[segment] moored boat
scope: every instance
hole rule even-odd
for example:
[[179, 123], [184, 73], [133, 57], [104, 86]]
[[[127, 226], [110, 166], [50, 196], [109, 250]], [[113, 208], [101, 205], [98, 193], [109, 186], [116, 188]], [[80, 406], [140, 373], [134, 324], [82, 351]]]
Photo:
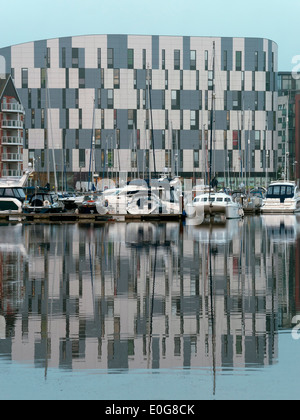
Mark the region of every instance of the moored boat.
[[0, 178], [0, 214], [7, 214], [5, 213], [13, 214], [17, 214], [22, 212], [22, 207], [25, 201], [26, 197], [24, 190], [26, 184], [29, 176], [32, 172], [31, 168], [24, 173], [23, 177], [19, 178]]
[[23, 209], [24, 213], [62, 213], [65, 209], [64, 204], [59, 200], [57, 195], [49, 192], [41, 191], [37, 191], [30, 199], [30, 200], [23, 205]]
[[273, 214], [280, 213], [292, 214], [300, 212], [300, 195], [299, 190], [295, 182], [291, 181], [277, 181], [270, 184], [267, 191], [266, 197], [263, 201], [261, 209], [261, 213], [269, 213]]
[[222, 216], [228, 219], [238, 219], [244, 216], [244, 212], [242, 207], [238, 202], [233, 201], [232, 197], [225, 193], [221, 192], [215, 193], [207, 193], [196, 196], [193, 202], [193, 206], [196, 210], [196, 212], [202, 211], [205, 217], [209, 216], [210, 217]]

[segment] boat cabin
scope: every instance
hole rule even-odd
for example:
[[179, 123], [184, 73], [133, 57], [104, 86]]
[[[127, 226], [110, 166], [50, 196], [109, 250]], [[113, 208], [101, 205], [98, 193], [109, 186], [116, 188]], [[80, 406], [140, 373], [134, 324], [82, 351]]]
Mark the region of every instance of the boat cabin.
[[295, 185], [289, 184], [275, 184], [269, 186], [267, 192], [266, 198], [269, 199], [279, 199], [282, 204], [286, 199], [290, 199], [294, 198], [296, 189]]
[[209, 202], [211, 203], [215, 202], [220, 203], [228, 203], [232, 202], [232, 201], [231, 197], [225, 196], [217, 196], [217, 197], [212, 194], [213, 195], [206, 195], [198, 196], [194, 199], [194, 203], [201, 203], [199, 202], [205, 203]]
[[25, 199], [25, 194], [23, 189], [22, 188], [6, 187], [4, 188], [0, 187], [0, 198], [13, 198], [17, 199], [23, 203], [24, 203]]

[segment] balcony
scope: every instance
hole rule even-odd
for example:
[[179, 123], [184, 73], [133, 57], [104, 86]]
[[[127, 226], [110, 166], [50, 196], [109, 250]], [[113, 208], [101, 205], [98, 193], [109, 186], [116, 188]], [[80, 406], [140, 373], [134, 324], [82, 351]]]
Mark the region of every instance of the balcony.
[[2, 112], [13, 112], [20, 113], [24, 114], [24, 109], [22, 105], [17, 103], [2, 103], [2, 108], [1, 106]]
[[18, 153], [3, 153], [1, 157], [2, 158], [2, 162], [22, 162], [23, 160], [23, 155]]
[[5, 169], [2, 171], [2, 176], [5, 177], [21, 177], [23, 176], [23, 172], [19, 170], [15, 170]]
[[11, 145], [22, 146], [23, 144], [23, 138], [18, 136], [3, 136], [2, 139], [2, 145]]
[[23, 129], [23, 121], [19, 120], [3, 120], [2, 123], [2, 128], [6, 129]]

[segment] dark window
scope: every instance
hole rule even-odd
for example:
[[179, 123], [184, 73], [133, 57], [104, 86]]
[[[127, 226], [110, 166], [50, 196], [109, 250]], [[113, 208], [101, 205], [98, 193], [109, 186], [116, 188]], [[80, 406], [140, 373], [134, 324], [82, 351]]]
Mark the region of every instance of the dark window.
[[242, 69], [242, 52], [240, 51], [236, 51], [236, 71], [241, 71]]
[[109, 68], [113, 68], [114, 66], [114, 50], [112, 48], [108, 48], [107, 51], [107, 67]]
[[22, 88], [28, 88], [28, 68], [22, 68]]
[[190, 70], [196, 70], [196, 52], [195, 50], [191, 50], [190, 53]]
[[174, 50], [174, 70], [180, 70], [180, 50]]
[[85, 88], [85, 70], [84, 68], [80, 68], [79, 71], [79, 88]]
[[72, 48], [72, 68], [78, 68], [79, 66], [79, 49], [77, 48]]
[[171, 105], [172, 109], [176, 109], [176, 110], [180, 109], [180, 91], [176, 90], [172, 90], [171, 97]]
[[133, 69], [134, 67], [134, 50], [132, 49], [128, 49], [128, 56], [127, 54], [128, 60], [128, 69]]

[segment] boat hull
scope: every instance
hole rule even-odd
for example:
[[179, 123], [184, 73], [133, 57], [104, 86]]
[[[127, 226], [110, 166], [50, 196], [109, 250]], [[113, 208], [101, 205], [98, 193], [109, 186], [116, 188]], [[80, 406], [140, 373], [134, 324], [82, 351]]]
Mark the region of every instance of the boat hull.
[[17, 214], [22, 212], [22, 205], [23, 205], [21, 201], [17, 199], [13, 198], [0, 198], [0, 214]]
[[272, 200], [267, 200], [263, 205], [260, 211], [264, 214], [291, 214], [300, 213], [300, 200], [295, 201], [291, 200], [286, 200], [283, 204], [282, 202], [281, 204], [279, 200], [274, 200], [270, 199]]

